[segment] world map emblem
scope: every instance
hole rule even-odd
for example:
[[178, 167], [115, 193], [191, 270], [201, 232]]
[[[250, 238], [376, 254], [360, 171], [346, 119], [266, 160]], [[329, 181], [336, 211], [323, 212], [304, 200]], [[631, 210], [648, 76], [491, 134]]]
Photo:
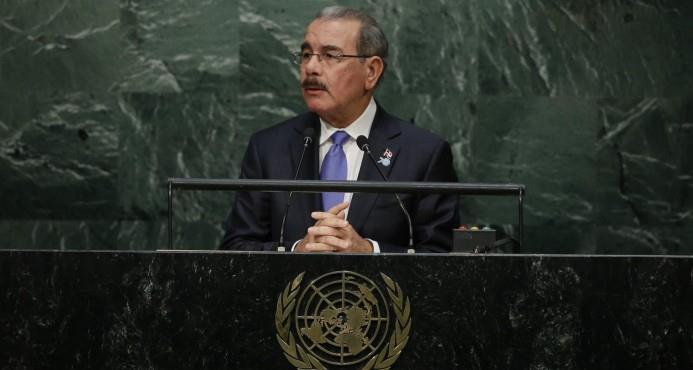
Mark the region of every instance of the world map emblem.
[[369, 370], [374, 369], [389, 369], [399, 357], [408, 340], [411, 327], [411, 305], [398, 284], [381, 272], [382, 286], [362, 274], [349, 271], [335, 271], [320, 276], [303, 285], [304, 271], [287, 284], [279, 297], [275, 314], [277, 339], [288, 361], [298, 369], [319, 369], [336, 368]]

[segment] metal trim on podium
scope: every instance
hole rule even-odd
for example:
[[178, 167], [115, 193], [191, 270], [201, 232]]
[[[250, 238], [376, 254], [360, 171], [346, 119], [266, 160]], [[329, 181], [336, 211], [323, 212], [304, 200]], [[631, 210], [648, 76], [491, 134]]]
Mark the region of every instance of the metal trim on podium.
[[230, 191], [300, 192], [315, 193], [327, 191], [338, 192], [397, 193], [407, 193], [411, 194], [430, 193], [487, 196], [517, 196], [518, 208], [518, 237], [520, 248], [522, 248], [524, 232], [523, 206], [525, 191], [525, 186], [521, 184], [467, 183], [435, 182], [404, 182], [348, 181], [296, 180], [237, 179], [168, 178], [168, 248], [173, 250], [173, 198], [175, 190]]

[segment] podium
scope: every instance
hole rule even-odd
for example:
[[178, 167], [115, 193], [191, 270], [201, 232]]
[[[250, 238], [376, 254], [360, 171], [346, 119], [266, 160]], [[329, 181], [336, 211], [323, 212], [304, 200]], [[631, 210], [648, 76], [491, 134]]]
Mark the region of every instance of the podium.
[[296, 363], [312, 362], [308, 368], [344, 369], [381, 368], [391, 359], [391, 369], [518, 369], [541, 368], [596, 369], [633, 368], [689, 368], [693, 367], [693, 257], [663, 256], [457, 255], [352, 255], [228, 252], [16, 251], [0, 251], [1, 368], [182, 368], [297, 369]]

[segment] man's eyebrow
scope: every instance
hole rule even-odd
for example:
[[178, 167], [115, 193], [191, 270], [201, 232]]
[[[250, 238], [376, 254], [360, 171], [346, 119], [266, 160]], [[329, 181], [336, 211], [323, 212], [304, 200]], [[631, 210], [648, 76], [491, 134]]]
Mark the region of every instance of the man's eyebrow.
[[342, 49], [340, 47], [332, 45], [326, 45], [322, 47], [321, 50], [330, 51], [336, 50], [337, 51], [342, 51]]
[[[322, 52], [323, 51], [334, 51], [332, 50], [341, 51], [343, 50], [339, 47], [334, 45], [325, 45], [320, 48]], [[307, 42], [303, 42], [301, 45], [301, 50], [312, 49], [311, 45]]]

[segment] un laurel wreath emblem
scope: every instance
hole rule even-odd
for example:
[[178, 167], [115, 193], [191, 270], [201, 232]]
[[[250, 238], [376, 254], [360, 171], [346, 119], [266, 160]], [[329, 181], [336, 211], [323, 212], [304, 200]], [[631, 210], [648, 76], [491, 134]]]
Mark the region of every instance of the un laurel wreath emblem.
[[313, 369], [326, 370], [328, 365], [365, 370], [378, 369], [389, 369], [399, 357], [408, 340], [411, 327], [411, 312], [410, 303], [398, 284], [385, 274], [380, 274], [386, 288], [386, 295], [375, 282], [360, 274], [349, 271], [336, 271], [319, 276], [302, 288], [305, 271], [288, 283], [278, 299], [275, 315], [277, 339], [288, 361], [299, 370]]

